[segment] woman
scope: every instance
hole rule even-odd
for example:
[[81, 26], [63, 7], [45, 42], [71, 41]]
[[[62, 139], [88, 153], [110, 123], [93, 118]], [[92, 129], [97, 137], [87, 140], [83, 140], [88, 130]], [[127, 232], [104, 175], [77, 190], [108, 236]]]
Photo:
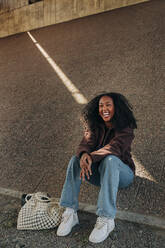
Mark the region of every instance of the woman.
[[86, 180], [95, 185], [100, 187], [100, 191], [98, 196], [97, 209], [96, 213], [98, 216], [96, 224], [92, 232], [89, 237], [89, 240], [94, 243], [98, 243], [104, 241], [108, 236], [115, 226], [114, 220], [116, 212], [116, 201], [118, 189], [128, 187], [133, 182], [135, 171], [135, 166], [131, 156], [131, 144], [134, 137], [133, 129], [137, 128], [136, 121], [133, 114], [131, 106], [126, 98], [122, 95], [118, 93], [104, 93], [97, 96], [87, 104], [83, 110], [82, 114], [85, 127], [85, 131], [84, 136], [77, 150], [77, 155], [72, 157], [68, 166], [66, 178], [61, 196], [60, 205], [66, 208], [62, 221], [57, 231], [57, 236], [64, 236], [69, 234], [74, 226], [79, 223], [77, 214], [78, 206], [78, 198], [81, 182]]

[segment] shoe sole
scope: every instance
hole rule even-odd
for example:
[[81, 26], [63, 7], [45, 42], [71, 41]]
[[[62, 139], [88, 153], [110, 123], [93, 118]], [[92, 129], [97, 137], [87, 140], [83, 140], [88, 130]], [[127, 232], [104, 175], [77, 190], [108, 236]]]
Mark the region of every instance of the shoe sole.
[[104, 241], [106, 239], [107, 239], [111, 232], [114, 230], [115, 226], [114, 227], [111, 231], [110, 231], [108, 235], [105, 235], [105, 237], [98, 241], [94, 241], [90, 240], [90, 236], [89, 238], [89, 241], [93, 243], [100, 243]]
[[74, 227], [78, 224], [80, 223], [79, 222], [75, 223], [72, 227], [67, 233], [60, 234], [59, 235], [57, 231], [57, 236], [61, 236], [62, 237], [66, 236], [70, 234], [73, 228]]

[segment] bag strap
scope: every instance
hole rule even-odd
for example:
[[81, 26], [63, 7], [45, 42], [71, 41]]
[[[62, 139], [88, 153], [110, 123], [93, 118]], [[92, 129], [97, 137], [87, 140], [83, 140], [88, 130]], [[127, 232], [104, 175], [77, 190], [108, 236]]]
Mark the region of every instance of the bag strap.
[[25, 202], [29, 202], [27, 201], [31, 200], [43, 203], [50, 203], [50, 205], [55, 204], [59, 205], [59, 203], [58, 203], [56, 198], [51, 197], [48, 195], [47, 194], [47, 193], [42, 192], [39, 192], [35, 193], [27, 194], [25, 198]]
[[[31, 198], [33, 195], [34, 194], [26, 194], [25, 198], [25, 202], [28, 202]], [[29, 199], [28, 200], [28, 198], [29, 198]]]
[[47, 193], [41, 192], [36, 192], [38, 193], [27, 194], [25, 198], [25, 202], [27, 202], [31, 199], [36, 200], [43, 203], [43, 202], [47, 203], [49, 202], [53, 203], [57, 203], [57, 202], [56, 198], [51, 197], [46, 194]]
[[43, 202], [47, 203], [51, 201], [51, 197], [50, 197], [43, 193], [38, 192], [34, 194], [34, 198], [38, 200], [36, 201]]

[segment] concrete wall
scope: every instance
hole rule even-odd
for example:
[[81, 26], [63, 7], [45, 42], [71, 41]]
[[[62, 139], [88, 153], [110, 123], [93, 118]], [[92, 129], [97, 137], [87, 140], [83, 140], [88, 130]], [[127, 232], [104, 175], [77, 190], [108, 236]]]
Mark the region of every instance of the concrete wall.
[[139, 3], [144, 2], [150, 0], [43, 0], [29, 5], [28, 0], [2, 0], [0, 4], [0, 37], [5, 37], [17, 33], [23, 32], [42, 27], [71, 20], [74, 19], [106, 11]]
[[0, 14], [11, 11], [11, 10], [22, 7], [23, 6], [28, 5], [28, 0], [0, 0]]

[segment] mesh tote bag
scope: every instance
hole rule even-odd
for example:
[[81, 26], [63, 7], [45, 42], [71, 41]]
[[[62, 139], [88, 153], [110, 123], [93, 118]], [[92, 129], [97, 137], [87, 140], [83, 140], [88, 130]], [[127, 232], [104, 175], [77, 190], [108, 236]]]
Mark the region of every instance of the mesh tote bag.
[[24, 200], [24, 204], [20, 210], [18, 215], [17, 224], [17, 229], [20, 230], [35, 230], [48, 229], [53, 228], [59, 225], [61, 221], [63, 211], [64, 211], [55, 200], [55, 198], [51, 198], [47, 193], [39, 192], [32, 194], [27, 194]]

